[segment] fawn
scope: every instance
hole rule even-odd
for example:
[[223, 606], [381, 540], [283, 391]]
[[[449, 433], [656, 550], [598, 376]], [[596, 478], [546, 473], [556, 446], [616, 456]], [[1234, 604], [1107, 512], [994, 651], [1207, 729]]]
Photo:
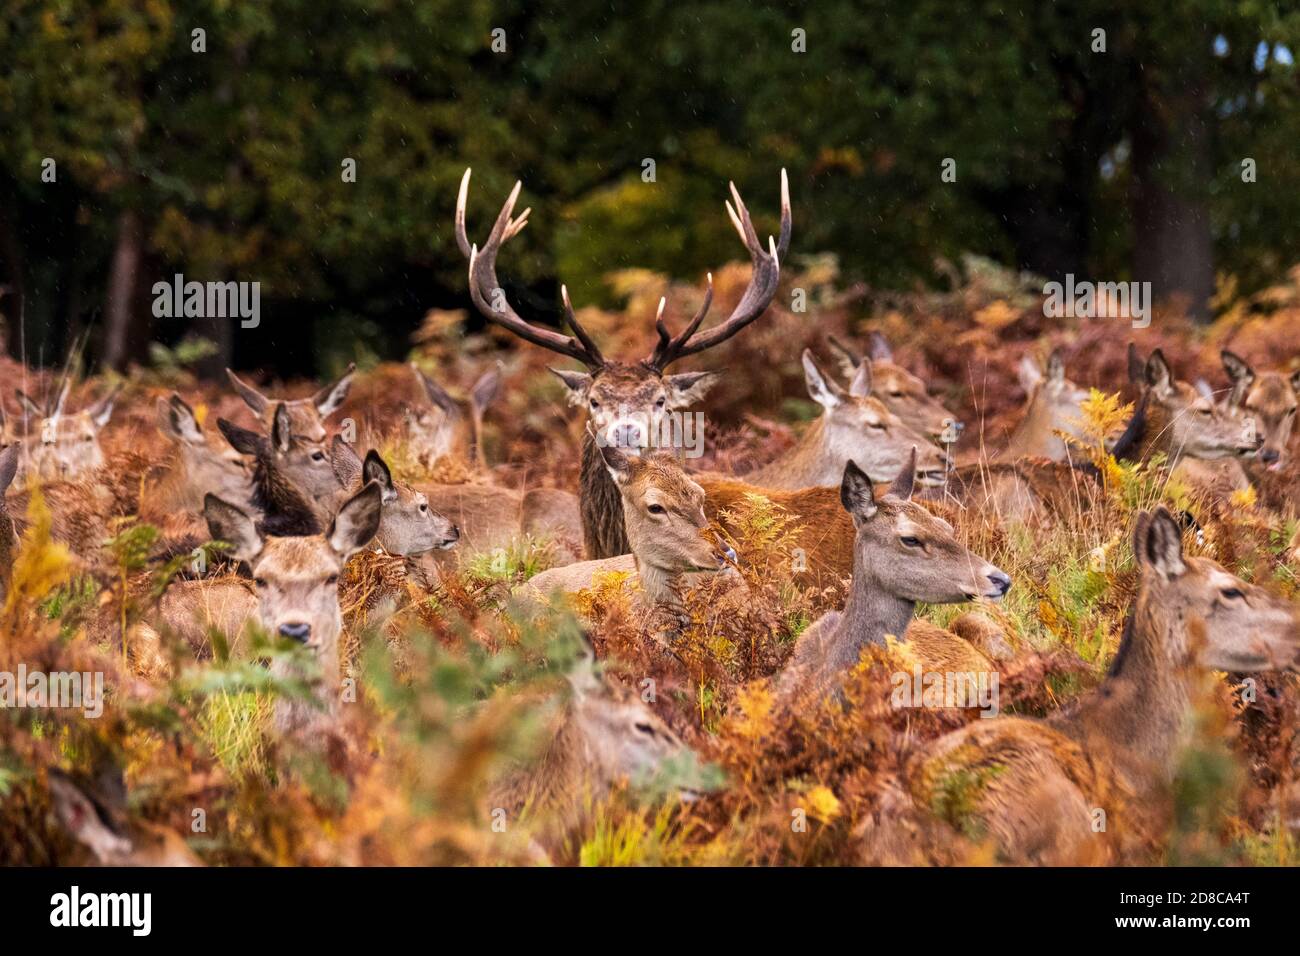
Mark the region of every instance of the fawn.
[[[851, 460], [845, 466], [840, 492], [842, 504], [855, 525], [852, 589], [843, 612], [828, 611], [800, 636], [792, 657], [777, 682], [778, 698], [789, 701], [810, 696], [819, 698], [836, 688], [844, 673], [858, 663], [862, 650], [870, 644], [884, 645], [887, 634], [902, 639], [908, 632], [917, 602], [954, 603], [981, 598], [999, 600], [1011, 587], [1011, 577], [957, 542], [950, 524], [911, 501], [916, 466], [907, 461], [884, 496], [877, 496], [867, 475]], [[931, 628], [919, 630], [921, 658], [929, 664], [937, 660], [947, 670], [990, 671], [991, 662], [961, 638]]]

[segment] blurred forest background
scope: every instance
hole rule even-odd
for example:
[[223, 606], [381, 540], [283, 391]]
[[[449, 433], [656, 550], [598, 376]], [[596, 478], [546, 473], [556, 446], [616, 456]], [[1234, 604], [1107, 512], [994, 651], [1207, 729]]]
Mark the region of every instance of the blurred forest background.
[[[693, 280], [741, 252], [723, 210], [727, 179], [735, 179], [764, 233], [776, 229], [778, 169], [790, 169], [797, 255], [834, 254], [844, 279], [886, 290], [948, 285], [947, 264], [970, 251], [1046, 277], [1152, 280], [1157, 296], [1181, 295], [1198, 318], [1213, 311], [1216, 280], [1249, 293], [1300, 261], [1300, 113], [1293, 51], [1300, 50], [1300, 8], [1255, 0], [988, 2], [984, 0], [837, 0], [757, 6], [746, 0], [607, 2], [276, 0], [6, 0], [0, 19], [0, 300], [8, 352], [53, 365], [84, 335], [90, 362], [121, 368], [190, 337], [213, 343], [203, 369], [272, 367], [282, 375], [331, 373], [346, 361], [401, 357], [428, 309], [466, 307], [465, 265], [453, 242], [452, 215], [460, 173], [474, 166], [469, 229], [480, 241], [515, 178], [535, 213], [501, 269], [525, 315], [557, 319], [560, 276], [580, 303], [613, 304], [605, 273], [638, 266]], [[154, 319], [151, 286], [180, 272], [189, 280], [261, 282], [261, 327], [245, 330], [232, 320]], [[1253, 159], [1258, 182], [1242, 182], [1242, 160]], [[944, 159], [956, 160], [956, 182], [940, 178]], [[356, 160], [356, 183], [342, 179], [343, 159]], [[41, 181], [45, 159], [56, 160], [57, 181]], [[655, 182], [642, 181], [644, 159], [655, 160]], [[504, 30], [505, 52], [492, 51], [493, 30]], [[194, 52], [194, 30], [203, 29], [205, 52]]]

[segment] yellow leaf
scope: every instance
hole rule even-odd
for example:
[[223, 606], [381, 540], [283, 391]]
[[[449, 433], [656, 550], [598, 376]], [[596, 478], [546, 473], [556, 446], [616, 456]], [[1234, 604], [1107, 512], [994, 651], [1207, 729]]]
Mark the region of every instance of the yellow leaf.
[[840, 801], [830, 789], [822, 785], [818, 785], [809, 790], [806, 795], [808, 814], [820, 822], [828, 823], [838, 817], [841, 811]]

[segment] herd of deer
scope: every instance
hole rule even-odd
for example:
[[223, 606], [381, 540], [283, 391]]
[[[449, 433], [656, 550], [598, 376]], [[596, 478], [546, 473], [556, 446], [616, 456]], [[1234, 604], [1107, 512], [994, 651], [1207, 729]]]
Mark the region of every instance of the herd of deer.
[[[158, 427], [175, 448], [168, 466], [148, 473], [139, 512], [180, 549], [209, 538], [228, 542], [241, 573], [219, 569], [172, 584], [152, 619], [122, 636], [141, 667], [167, 667], [158, 648], [178, 635], [201, 657], [215, 629], [229, 635], [236, 649], [253, 628], [303, 644], [313, 656], [320, 707], [282, 703], [274, 716], [279, 733], [308, 742], [335, 718], [342, 628], [337, 583], [350, 556], [370, 547], [404, 558], [432, 584], [445, 562], [490, 552], [525, 533], [551, 537], [575, 560], [531, 578], [519, 592], [534, 603], [583, 590], [605, 571], [625, 571], [639, 600], [656, 607], [678, 605], [685, 586], [702, 575], [731, 574], [746, 561], [718, 537], [746, 495], [761, 494], [793, 516], [804, 561], [796, 576], [809, 583], [851, 581], [843, 610], [829, 609], [803, 633], [773, 687], [783, 707], [836, 695], [865, 648], [891, 637], [909, 642], [928, 669], [988, 671], [1009, 651], [995, 628], [959, 618], [950, 631], [912, 619], [916, 605], [1000, 599], [1012, 586], [1010, 576], [966, 548], [929, 502], [946, 501], [958, 516], [1049, 523], [1060, 508], [1076, 507], [1095, 471], [1070, 459], [1087, 392], [1067, 378], [1061, 355], [1020, 366], [1029, 404], [1004, 450], [971, 465], [957, 465], [944, 448], [959, 425], [875, 335], [866, 354], [832, 339], [847, 386], [805, 349], [801, 358], [807, 390], [822, 412], [787, 453], [744, 476], [688, 471], [672, 448], [651, 448], [667, 416], [699, 407], [719, 377], [710, 371], [668, 372], [670, 365], [731, 338], [762, 315], [774, 298], [791, 235], [791, 210], [783, 172], [780, 233], [764, 246], [734, 185], [726, 209], [753, 263], [748, 287], [726, 320], [704, 328], [713, 295], [711, 276], [699, 311], [674, 334], [659, 308], [656, 344], [647, 357], [629, 362], [605, 357], [562, 294], [570, 334], [527, 322], [508, 303], [496, 272], [499, 249], [528, 224], [528, 209], [516, 216], [517, 183], [481, 247], [466, 232], [467, 169], [456, 206], [455, 237], [468, 262], [470, 298], [483, 316], [526, 341], [578, 362], [583, 369], [551, 369], [586, 416], [578, 493], [496, 487], [487, 478], [479, 430], [500, 379], [494, 368], [475, 384], [467, 407], [415, 368], [422, 408], [407, 416], [408, 439], [419, 456], [455, 456], [486, 480], [457, 485], [404, 486], [375, 450], [362, 456], [325, 425], [347, 396], [353, 371], [305, 400], [274, 400], [230, 373], [230, 384], [261, 422], [260, 431], [218, 420], [216, 436], [178, 394], [157, 400]], [[1100, 862], [1089, 824], [1092, 809], [1119, 792], [1134, 806], [1170, 783], [1180, 747], [1188, 740], [1201, 674], [1291, 668], [1300, 653], [1298, 610], [1207, 560], [1184, 554], [1181, 523], [1162, 507], [1140, 514], [1132, 534], [1140, 582], [1117, 659], [1104, 683], [1070, 712], [1042, 721], [1011, 717], [977, 721], [920, 749], [880, 818], [861, 827], [864, 861], [913, 861], [901, 819], [926, 807], [943, 766], [999, 767], [977, 798], [973, 812], [1005, 862]], [[1149, 461], [1154, 455], [1209, 491], [1244, 487], [1253, 468], [1278, 468], [1287, 458], [1300, 374], [1256, 373], [1243, 358], [1222, 353], [1231, 388], [1224, 399], [1178, 379], [1159, 349], [1144, 360], [1130, 346], [1130, 379], [1138, 394], [1130, 426], [1110, 446], [1115, 457]], [[650, 706], [603, 675], [589, 655], [570, 677], [571, 694], [539, 767], [511, 774], [489, 798], [509, 812], [546, 806], [563, 815], [618, 781], [642, 777], [687, 748]], [[66, 391], [47, 409], [19, 395], [31, 419], [5, 422], [0, 484], [13, 487], [4, 502], [0, 584], [9, 571], [30, 485], [39, 476], [46, 498], [92, 495], [103, 460], [97, 436], [112, 414], [113, 394], [77, 414], [65, 411]], [[53, 531], [88, 561], [103, 528], [59, 525]], [[55, 804], [77, 803], [60, 778]]]

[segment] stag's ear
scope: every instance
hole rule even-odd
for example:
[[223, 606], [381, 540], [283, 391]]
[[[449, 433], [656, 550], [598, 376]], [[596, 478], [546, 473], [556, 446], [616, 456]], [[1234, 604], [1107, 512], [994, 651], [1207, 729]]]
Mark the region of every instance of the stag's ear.
[[262, 416], [270, 404], [270, 399], [240, 379], [231, 369], [226, 368], [226, 374], [232, 386], [247, 405], [257, 416]]
[[811, 398], [827, 410], [833, 409], [843, 403], [845, 396], [843, 389], [832, 379], [825, 376], [815, 359], [810, 349], [805, 349], [801, 357], [807, 389]]
[[396, 495], [396, 491], [390, 469], [376, 450], [371, 449], [366, 455], [363, 466], [363, 480], [367, 482], [373, 481], [379, 484], [384, 500], [389, 500]]
[[592, 375], [585, 372], [548, 368], [565, 386], [568, 393], [567, 397], [570, 404], [580, 406], [585, 404], [587, 392], [593, 380]]
[[883, 335], [877, 331], [872, 331], [869, 338], [870, 352], [872, 360], [892, 363], [894, 359], [892, 349]]
[[903, 500], [909, 500], [913, 494], [917, 457], [917, 448], [914, 444], [905, 463], [889, 488], [888, 493]]
[[62, 773], [52, 770], [48, 774], [51, 802], [58, 822], [74, 839], [92, 852], [99, 863], [103, 864], [132, 851], [132, 845], [129, 840], [114, 833], [106, 826], [93, 802]]
[[502, 379], [502, 365], [498, 362], [481, 375], [471, 388], [470, 397], [471, 410], [476, 415], [481, 416], [496, 397], [499, 392]]
[[12, 483], [16, 475], [21, 447], [21, 442], [14, 442], [0, 451], [0, 497]]
[[205, 441], [200, 427], [192, 409], [174, 391], [167, 399], [159, 398], [156, 403], [159, 427], [163, 434], [175, 440], [192, 444], [201, 445]]
[[360, 491], [342, 505], [325, 538], [332, 549], [344, 560], [363, 548], [374, 538], [379, 529], [382, 512], [382, 491], [378, 483], [372, 481], [367, 483]]
[[331, 466], [342, 487], [350, 489], [362, 478], [363, 464], [361, 459], [353, 448], [339, 435], [334, 435], [331, 444]]
[[670, 374], [662, 377], [669, 393], [669, 404], [671, 408], [678, 409], [687, 408], [702, 401], [719, 380], [718, 373], [709, 371]]
[[1044, 377], [1043, 371], [1037, 362], [1031, 354], [1025, 353], [1021, 358], [1017, 368], [1018, 380], [1023, 391], [1030, 393], [1043, 381]]
[[1181, 527], [1162, 505], [1149, 514], [1143, 513], [1139, 515], [1134, 538], [1134, 551], [1139, 567], [1149, 567], [1166, 580], [1171, 580], [1183, 574], [1186, 570], [1183, 552]]
[[1148, 359], [1145, 368], [1145, 380], [1158, 396], [1162, 397], [1170, 394], [1173, 389], [1173, 375], [1161, 349], [1157, 348]]
[[312, 396], [311, 400], [321, 418], [326, 418], [341, 406], [345, 400], [351, 385], [356, 366], [350, 362], [345, 372], [333, 385], [321, 389]]
[[1146, 364], [1142, 359], [1135, 343], [1130, 342], [1127, 349], [1127, 366], [1130, 383], [1141, 386], [1145, 383], [1145, 372]]
[[251, 430], [236, 425], [223, 418], [218, 418], [217, 423], [218, 428], [231, 446], [239, 453], [256, 457], [261, 457], [269, 453], [271, 448], [270, 442], [265, 436]]
[[117, 396], [122, 388], [120, 384], [112, 389], [107, 395], [100, 399], [88, 409], [88, 414], [98, 429], [104, 427], [110, 419]]
[[858, 365], [850, 381], [848, 392], [850, 396], [859, 397], [866, 397], [870, 395], [874, 386], [873, 379], [873, 370], [870, 362], [863, 362]]
[[281, 402], [275, 404], [272, 419], [271, 443], [273, 448], [281, 454], [287, 453], [292, 445], [292, 434], [290, 417], [286, 405]]
[[598, 443], [598, 447], [606, 468], [616, 485], [622, 487], [632, 478], [634, 465], [632, 459], [613, 445], [603, 445]]
[[868, 476], [850, 459], [846, 464], [841, 484], [840, 495], [842, 505], [852, 518], [857, 528], [877, 514], [877, 506], [871, 481]]
[[1059, 384], [1063, 382], [1065, 378], [1065, 367], [1063, 358], [1059, 349], [1053, 349], [1049, 357], [1046, 370], [1046, 377], [1049, 382], [1055, 384]]
[[240, 508], [208, 492], [205, 496], [203, 511], [212, 539], [230, 542], [233, 547], [232, 555], [241, 561], [250, 562], [263, 550], [264, 541], [253, 520]]

